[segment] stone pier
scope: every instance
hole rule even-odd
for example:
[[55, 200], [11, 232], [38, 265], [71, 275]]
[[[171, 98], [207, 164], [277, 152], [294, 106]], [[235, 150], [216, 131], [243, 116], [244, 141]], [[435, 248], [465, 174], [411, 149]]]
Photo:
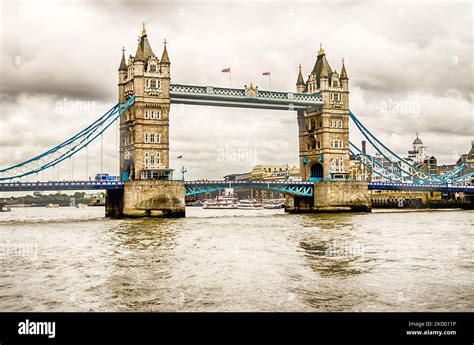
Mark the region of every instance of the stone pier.
[[367, 182], [343, 181], [325, 181], [323, 182], [318, 182], [314, 184], [314, 197], [292, 196], [287, 197], [285, 205], [285, 211], [291, 213], [315, 213], [338, 212], [371, 212], [371, 200]]
[[134, 181], [127, 181], [124, 186], [124, 190], [120, 191], [112, 190], [107, 192], [106, 216], [119, 218], [122, 217], [185, 217], [185, 198], [184, 183], [181, 181], [165, 180], [138, 180]]

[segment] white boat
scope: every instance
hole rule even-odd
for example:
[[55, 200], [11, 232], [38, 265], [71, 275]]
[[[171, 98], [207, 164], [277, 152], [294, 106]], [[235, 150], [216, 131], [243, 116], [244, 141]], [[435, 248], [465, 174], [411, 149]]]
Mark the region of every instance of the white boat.
[[54, 204], [50, 203], [45, 207], [50, 208], [59, 208], [59, 204]]
[[236, 209], [237, 207], [237, 203], [238, 199], [233, 195], [224, 195], [222, 196], [218, 196], [218, 197], [214, 199], [210, 199], [206, 200], [203, 204], [203, 209]]
[[262, 204], [258, 202], [254, 199], [243, 199], [245, 200], [240, 200], [237, 206], [238, 209], [257, 210], [263, 208]]
[[76, 205], [76, 208], [86, 208], [89, 206], [86, 204], [80, 203]]
[[268, 209], [279, 209], [284, 207], [284, 203], [285, 203], [284, 199], [272, 199], [268, 200], [265, 200], [263, 204], [263, 208]]

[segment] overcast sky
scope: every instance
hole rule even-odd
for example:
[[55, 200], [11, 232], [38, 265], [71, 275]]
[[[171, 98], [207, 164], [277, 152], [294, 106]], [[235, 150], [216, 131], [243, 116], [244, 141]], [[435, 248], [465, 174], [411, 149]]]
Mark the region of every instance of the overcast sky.
[[[299, 63], [306, 78], [314, 64], [321, 42], [332, 68], [340, 72], [341, 58], [345, 59], [350, 85], [350, 108], [368, 128], [387, 145], [404, 156], [410, 148], [416, 132], [441, 163], [453, 163], [458, 155], [467, 152], [474, 137], [473, 93], [473, 2], [322, 1], [318, 2], [277, 2], [117, 1], [0, 1], [1, 16], [0, 31], [0, 168], [20, 162], [59, 143], [90, 123], [117, 102], [117, 71], [123, 45], [128, 55], [135, 52], [142, 22], [146, 22], [148, 37], [155, 54], [161, 58], [164, 38], [168, 41], [172, 82], [203, 85], [229, 86], [228, 75], [220, 72], [225, 67], [232, 67], [232, 87], [240, 87], [251, 82], [266, 90], [269, 80], [261, 72], [271, 71], [272, 90], [294, 91]], [[249, 171], [256, 164], [298, 164], [296, 116], [294, 112], [183, 106], [172, 106], [170, 115], [171, 167], [177, 169], [184, 163], [188, 171], [187, 178], [222, 178], [225, 174]], [[105, 137], [105, 171], [118, 174], [118, 144], [116, 131], [112, 130]], [[90, 148], [89, 176], [99, 172], [99, 142]], [[74, 160], [75, 178], [85, 178], [85, 152]], [[60, 179], [70, 178], [70, 163], [65, 163], [60, 172]], [[361, 142], [355, 128], [351, 125], [351, 141]], [[236, 158], [234, 154], [237, 150], [244, 155]], [[182, 162], [174, 158], [183, 154]], [[55, 178], [51, 172], [45, 179]]]

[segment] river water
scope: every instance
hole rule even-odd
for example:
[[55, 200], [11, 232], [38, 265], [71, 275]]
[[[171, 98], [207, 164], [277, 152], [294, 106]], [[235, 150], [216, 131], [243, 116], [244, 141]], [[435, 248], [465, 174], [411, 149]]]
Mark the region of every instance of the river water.
[[413, 212], [378, 211], [371, 214], [300, 215], [285, 214], [282, 210], [204, 210], [200, 208], [187, 208], [186, 219], [157, 219], [119, 220], [105, 219], [103, 207], [91, 207], [84, 209], [15, 208], [12, 212], [0, 213], [0, 311], [474, 311], [474, 211], [453, 210]]

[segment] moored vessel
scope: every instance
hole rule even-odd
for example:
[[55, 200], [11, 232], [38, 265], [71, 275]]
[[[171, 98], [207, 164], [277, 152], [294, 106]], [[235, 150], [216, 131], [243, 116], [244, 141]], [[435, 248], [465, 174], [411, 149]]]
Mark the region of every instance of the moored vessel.
[[237, 208], [240, 209], [254, 210], [263, 209], [263, 207], [261, 203], [254, 199], [243, 199], [238, 202]]
[[228, 194], [226, 195], [218, 196], [214, 199], [208, 199], [204, 202], [203, 207], [203, 209], [236, 209], [238, 200], [233, 194]]

